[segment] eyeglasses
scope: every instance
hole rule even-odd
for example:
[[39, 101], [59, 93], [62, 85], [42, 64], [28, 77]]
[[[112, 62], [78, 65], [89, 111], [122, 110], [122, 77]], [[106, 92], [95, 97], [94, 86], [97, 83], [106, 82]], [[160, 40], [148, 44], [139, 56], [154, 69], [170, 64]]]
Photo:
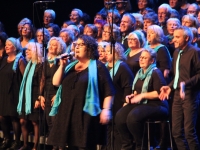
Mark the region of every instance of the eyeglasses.
[[145, 59], [145, 60], [149, 58], [149, 57], [140, 56], [139, 59]]
[[111, 32], [105, 31], [103, 30], [104, 33], [108, 33], [111, 34]]
[[190, 10], [186, 12], [188, 13], [186, 14], [195, 14], [196, 12], [197, 11]]
[[76, 14], [70, 14], [69, 17], [78, 17], [78, 15]]
[[44, 18], [51, 19], [53, 18], [49, 16], [44, 16]]
[[137, 38], [127, 38], [128, 41], [137, 41]]
[[75, 42], [73, 43], [75, 48], [78, 46], [79, 47], [84, 47], [85, 45], [85, 43], [77, 43]]
[[29, 31], [32, 30], [26, 27], [23, 27], [20, 29]]

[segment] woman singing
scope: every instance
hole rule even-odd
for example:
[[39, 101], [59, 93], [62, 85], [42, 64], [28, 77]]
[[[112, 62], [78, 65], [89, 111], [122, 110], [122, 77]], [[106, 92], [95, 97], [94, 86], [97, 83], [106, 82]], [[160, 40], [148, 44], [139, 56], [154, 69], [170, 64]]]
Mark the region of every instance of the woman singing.
[[109, 74], [104, 64], [98, 61], [98, 57], [97, 44], [95, 40], [91, 37], [86, 35], [81, 35], [78, 39], [75, 46], [75, 56], [77, 60], [71, 63], [66, 66], [66, 60], [60, 60], [60, 65], [53, 78], [53, 84], [59, 87], [50, 115], [54, 115], [57, 113], [54, 123], [53, 127], [50, 134], [47, 142], [51, 145], [56, 145], [64, 148], [67, 144], [70, 149], [95, 149], [97, 144], [106, 144], [101, 142], [107, 138], [103, 136], [107, 133], [104, 130], [106, 126], [101, 125], [103, 124], [107, 124], [111, 118], [111, 109], [113, 98], [114, 92], [114, 88]]

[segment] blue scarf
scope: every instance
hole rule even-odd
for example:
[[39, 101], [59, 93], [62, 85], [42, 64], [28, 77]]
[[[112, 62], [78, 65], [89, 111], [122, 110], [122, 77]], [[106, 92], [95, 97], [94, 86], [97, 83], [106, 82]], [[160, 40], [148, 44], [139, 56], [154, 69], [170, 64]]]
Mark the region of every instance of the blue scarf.
[[[115, 64], [114, 67], [114, 76], [115, 76], [122, 61], [118, 60]], [[112, 79], [113, 79], [113, 67], [109, 72]], [[106, 63], [105, 65], [107, 68], [108, 64], [108, 63]]]
[[50, 64], [54, 64], [55, 65], [57, 61], [57, 59], [55, 58], [53, 59], [47, 59]]
[[[28, 65], [27, 65], [24, 73], [22, 82], [21, 83], [19, 95], [19, 100], [17, 108], [17, 112], [18, 112], [20, 116], [22, 113], [22, 104], [24, 93], [24, 87], [25, 89], [25, 109], [26, 115], [30, 114], [31, 112], [31, 101], [32, 95], [31, 97], [32, 93], [32, 80], [34, 73], [36, 65], [36, 63], [31, 63], [33, 62], [29, 61]], [[26, 87], [25, 85], [26, 83]]]
[[12, 69], [15, 73], [18, 65], [18, 63], [21, 57], [23, 57], [22, 52], [20, 52], [16, 55], [15, 60], [13, 64], [13, 65]]
[[169, 56], [169, 57], [171, 61], [171, 56], [167, 47], [162, 44], [159, 44], [159, 45], [152, 49], [154, 49], [155, 50], [156, 54], [160, 48], [164, 46], [167, 50], [167, 52]]
[[[92, 116], [97, 116], [101, 111], [99, 103], [99, 95], [98, 86], [97, 69], [96, 60], [90, 60], [90, 62], [88, 68], [88, 84], [85, 99], [86, 99], [85, 104], [83, 110], [85, 112], [91, 115]], [[61, 99], [62, 85], [60, 85], [58, 90], [56, 94], [56, 97], [54, 101], [54, 105], [52, 106], [51, 111], [49, 115], [50, 116], [54, 116], [57, 114], [59, 105], [60, 105], [61, 101]], [[64, 74], [65, 74], [74, 66], [79, 62], [77, 61], [75, 61], [71, 63], [65, 68]]]
[[129, 47], [125, 52], [124, 54], [127, 56], [128, 56], [131, 50]]
[[[143, 73], [143, 69], [141, 68], [137, 73], [135, 78], [133, 82], [132, 89], [134, 92], [135, 85], [138, 79], [143, 80], [144, 80], [144, 81], [142, 88], [142, 92], [140, 93], [146, 93], [148, 91], [148, 87], [149, 81], [151, 77], [153, 70], [156, 69], [156, 64], [151, 64], [148, 68], [145, 73]], [[147, 102], [147, 100], [142, 100], [140, 103], [146, 104]]]

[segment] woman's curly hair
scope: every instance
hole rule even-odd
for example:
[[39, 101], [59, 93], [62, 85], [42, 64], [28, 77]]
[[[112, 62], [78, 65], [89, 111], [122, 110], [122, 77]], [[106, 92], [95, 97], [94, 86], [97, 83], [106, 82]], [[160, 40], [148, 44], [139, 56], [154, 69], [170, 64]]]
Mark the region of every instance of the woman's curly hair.
[[83, 40], [85, 45], [87, 48], [88, 57], [91, 59], [96, 59], [97, 61], [99, 57], [98, 50], [97, 49], [98, 45], [95, 39], [94, 38], [87, 35], [81, 35], [77, 38]]

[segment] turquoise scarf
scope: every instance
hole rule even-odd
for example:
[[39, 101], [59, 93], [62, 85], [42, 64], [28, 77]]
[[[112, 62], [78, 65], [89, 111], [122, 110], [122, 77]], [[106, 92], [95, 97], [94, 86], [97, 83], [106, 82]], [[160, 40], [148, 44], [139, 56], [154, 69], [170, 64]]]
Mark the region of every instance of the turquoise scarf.
[[[156, 69], [156, 64], [151, 64], [148, 68], [145, 73], [143, 73], [143, 69], [141, 68], [137, 73], [135, 78], [133, 82], [132, 90], [134, 91], [135, 85], [138, 79], [143, 80], [144, 80], [144, 82], [142, 88], [142, 92], [140, 93], [146, 93], [148, 91], [148, 87], [149, 81], [151, 77], [153, 70]], [[147, 100], [142, 100], [140, 103], [146, 104], [147, 102]]]
[[[114, 68], [114, 76], [115, 76], [122, 61], [119, 60], [115, 63]], [[110, 75], [113, 80], [113, 68], [109, 71], [110, 73]], [[108, 63], [106, 63], [105, 65], [107, 68], [108, 64]]]
[[22, 113], [22, 104], [24, 93], [24, 87], [25, 89], [25, 109], [26, 115], [30, 114], [31, 112], [31, 104], [32, 98], [31, 100], [32, 96], [31, 97], [32, 93], [32, 80], [34, 73], [36, 65], [36, 63], [32, 63], [30, 60], [28, 64], [26, 67], [23, 77], [20, 88], [19, 96], [19, 100], [17, 108], [17, 112], [18, 112], [20, 116]]
[[[85, 99], [86, 99], [85, 104], [83, 110], [85, 112], [91, 115], [92, 116], [97, 116], [101, 111], [99, 103], [99, 97], [98, 84], [98, 80], [97, 75], [98, 77], [97, 69], [96, 60], [90, 60], [90, 62], [88, 68], [88, 84]], [[54, 105], [53, 105], [50, 113], [49, 116], [54, 116], [57, 114], [59, 105], [60, 105], [61, 101], [61, 99], [62, 85], [60, 85], [58, 90], [56, 94], [56, 97], [54, 101]], [[77, 61], [75, 61], [71, 63], [65, 68], [64, 74], [65, 74], [74, 66], [79, 62]]]
[[20, 52], [16, 55], [13, 65], [12, 69], [15, 73], [18, 65], [18, 63], [21, 57], [23, 57], [22, 52]]
[[128, 56], [131, 50], [129, 47], [124, 53], [127, 57]]
[[[156, 50], [154, 51], [157, 53], [160, 48], [164, 46], [163, 44], [159, 44], [159, 45], [152, 49]], [[167, 47], [165, 45], [166, 50], [167, 48], [167, 53], [168, 53], [170, 60], [171, 58], [171, 56]]]
[[50, 64], [54, 64], [55, 65], [57, 61], [55, 57], [54, 59], [47, 59]]

